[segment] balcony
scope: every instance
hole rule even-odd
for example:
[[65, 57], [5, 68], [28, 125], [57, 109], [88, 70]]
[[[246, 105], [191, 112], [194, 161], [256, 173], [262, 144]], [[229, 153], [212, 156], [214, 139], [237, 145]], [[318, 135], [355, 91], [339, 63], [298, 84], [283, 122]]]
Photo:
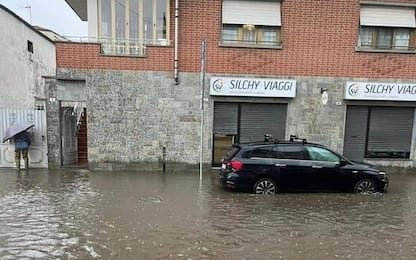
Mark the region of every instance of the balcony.
[[123, 56], [142, 57], [146, 57], [146, 46], [170, 46], [170, 41], [165, 39], [151, 40], [138, 40], [126, 39], [106, 38], [84, 37], [65, 37], [69, 42], [92, 43], [99, 43], [101, 46], [101, 52], [103, 55], [116, 56]]

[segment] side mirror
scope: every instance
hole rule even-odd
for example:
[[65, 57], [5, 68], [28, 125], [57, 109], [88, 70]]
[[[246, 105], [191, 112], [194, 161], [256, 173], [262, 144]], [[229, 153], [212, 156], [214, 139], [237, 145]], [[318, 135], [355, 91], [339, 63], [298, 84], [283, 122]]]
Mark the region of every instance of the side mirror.
[[344, 167], [343, 166], [347, 165], [347, 161], [343, 159], [339, 159], [341, 160], [336, 164], [340, 167]]

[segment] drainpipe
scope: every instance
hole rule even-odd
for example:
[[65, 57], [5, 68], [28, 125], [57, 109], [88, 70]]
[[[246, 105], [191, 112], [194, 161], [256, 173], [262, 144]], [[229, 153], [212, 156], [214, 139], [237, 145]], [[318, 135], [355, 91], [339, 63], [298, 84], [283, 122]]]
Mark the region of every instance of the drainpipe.
[[178, 29], [179, 7], [178, 9], [179, 4], [179, 0], [175, 0], [175, 29], [174, 36], [175, 40], [174, 45], [174, 81], [175, 85], [177, 85], [179, 84], [178, 71]]

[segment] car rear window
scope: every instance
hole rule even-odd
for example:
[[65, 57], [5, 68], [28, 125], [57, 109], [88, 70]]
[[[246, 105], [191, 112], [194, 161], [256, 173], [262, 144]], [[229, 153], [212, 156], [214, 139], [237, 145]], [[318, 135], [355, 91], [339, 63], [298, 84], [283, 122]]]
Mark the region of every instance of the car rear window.
[[237, 146], [233, 146], [223, 157], [225, 160], [229, 160], [233, 158], [235, 155], [241, 148]]

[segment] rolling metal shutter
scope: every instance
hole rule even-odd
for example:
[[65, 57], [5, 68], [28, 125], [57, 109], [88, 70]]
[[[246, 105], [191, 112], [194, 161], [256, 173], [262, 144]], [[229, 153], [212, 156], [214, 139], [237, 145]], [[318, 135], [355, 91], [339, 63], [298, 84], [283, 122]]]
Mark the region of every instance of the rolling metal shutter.
[[222, 18], [223, 24], [250, 24], [254, 25], [277, 26], [281, 26], [281, 18], [280, 1], [255, 1], [233, 0], [223, 0]]
[[361, 6], [360, 17], [360, 24], [366, 26], [380, 26], [393, 27], [416, 28], [415, 9], [416, 8], [412, 7], [374, 6], [367, 6], [363, 5], [365, 6]]
[[348, 159], [356, 161], [363, 161], [365, 154], [366, 139], [367, 127], [368, 111], [368, 107], [356, 106], [347, 106], [346, 122], [344, 138], [344, 154]]
[[367, 150], [370, 152], [410, 152], [413, 125], [414, 115], [414, 108], [400, 107], [370, 107], [370, 117], [368, 139], [368, 146]]
[[214, 102], [214, 134], [228, 134], [237, 135], [238, 129], [238, 103], [226, 103]]
[[259, 141], [264, 140], [264, 136], [266, 133], [271, 134], [276, 138], [283, 139], [285, 136], [286, 124], [287, 108], [287, 104], [249, 104], [241, 104], [240, 133], [240, 142]]

